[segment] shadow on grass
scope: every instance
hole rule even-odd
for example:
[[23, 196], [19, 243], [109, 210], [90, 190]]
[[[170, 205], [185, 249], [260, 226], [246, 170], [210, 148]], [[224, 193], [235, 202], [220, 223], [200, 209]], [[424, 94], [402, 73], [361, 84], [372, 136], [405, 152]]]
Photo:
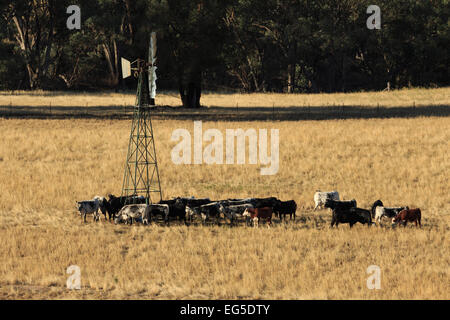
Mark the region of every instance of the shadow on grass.
[[[236, 108], [212, 106], [195, 109], [188, 109], [180, 107], [158, 106], [152, 109], [152, 118], [157, 119], [199, 120], [210, 121], [283, 121], [316, 120], [355, 119], [390, 118], [407, 118], [436, 116], [441, 117], [450, 117], [450, 105], [444, 105], [396, 107], [329, 106], [293, 107], [242, 107]], [[0, 106], [0, 117], [6, 118], [33, 119], [63, 119], [70, 118], [93, 119], [131, 119], [135, 107], [99, 106], [88, 107], [84, 106], [77, 107], [49, 106], [40, 107], [20, 106]]]

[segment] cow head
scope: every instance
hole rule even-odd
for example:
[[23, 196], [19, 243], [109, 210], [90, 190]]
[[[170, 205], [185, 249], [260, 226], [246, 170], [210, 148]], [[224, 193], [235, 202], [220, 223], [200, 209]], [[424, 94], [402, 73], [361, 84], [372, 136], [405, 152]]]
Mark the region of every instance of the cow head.
[[195, 212], [194, 211], [195, 207], [194, 209], [189, 207], [190, 206], [186, 206], [185, 209], [186, 218], [190, 218], [194, 216]]
[[325, 200], [324, 207], [333, 209], [334, 205], [333, 204], [333, 200], [328, 198]]
[[119, 212], [120, 213], [116, 215], [114, 220], [115, 224], [121, 223], [123, 221], [128, 221], [128, 216], [124, 214], [122, 214]]
[[401, 218], [399, 214], [398, 214], [393, 218], [392, 219], [392, 224], [398, 224], [396, 223], [400, 222]]
[[246, 208], [243, 213], [242, 216], [245, 217], [250, 217], [251, 215], [251, 214], [248, 208]]
[[276, 207], [277, 209], [281, 207], [282, 203], [282, 201], [278, 199], [277, 198], [274, 202], [274, 207], [273, 205], [274, 210]]

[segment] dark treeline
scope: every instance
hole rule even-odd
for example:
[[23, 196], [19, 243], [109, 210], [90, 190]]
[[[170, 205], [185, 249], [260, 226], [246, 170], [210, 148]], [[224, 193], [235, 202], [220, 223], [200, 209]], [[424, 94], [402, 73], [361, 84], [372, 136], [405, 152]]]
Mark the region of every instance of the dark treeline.
[[[388, 86], [393, 89], [411, 86], [445, 86], [449, 84], [449, 5], [447, 0], [380, 0], [376, 1], [346, 0], [148, 0], [80, 0], [0, 1], [0, 90], [44, 89], [85, 90], [104, 88], [125, 89], [135, 88], [135, 79], [121, 80], [120, 60], [122, 56], [130, 60], [147, 57], [150, 32], [156, 30], [158, 38], [158, 90], [179, 90], [184, 104], [195, 107], [199, 105], [201, 90], [260, 92], [344, 92], [362, 90], [382, 90]], [[65, 24], [70, 15], [66, 13], [67, 6], [77, 4], [81, 9], [81, 30], [69, 30]], [[381, 7], [381, 30], [369, 30], [365, 24], [370, 15], [366, 11], [370, 3]]]

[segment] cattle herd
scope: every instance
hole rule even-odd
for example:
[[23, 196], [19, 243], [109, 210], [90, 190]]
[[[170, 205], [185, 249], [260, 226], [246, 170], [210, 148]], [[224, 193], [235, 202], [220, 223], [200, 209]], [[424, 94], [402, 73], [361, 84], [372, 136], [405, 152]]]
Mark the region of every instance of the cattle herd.
[[[146, 204], [146, 199], [142, 196], [117, 197], [110, 194], [108, 198], [97, 196], [90, 200], [77, 202], [77, 208], [85, 223], [87, 214], [92, 214], [94, 221], [99, 221], [100, 217], [99, 210], [103, 215], [105, 220], [128, 224], [139, 221], [143, 224], [149, 224], [153, 221], [163, 221], [167, 224], [177, 219], [187, 225], [200, 220], [202, 224], [213, 223], [219, 225], [224, 222], [232, 226], [242, 222], [257, 227], [261, 219], [267, 222], [268, 227], [272, 224], [272, 216], [278, 217], [282, 221], [288, 214], [291, 220], [296, 218], [297, 205], [294, 200], [282, 201], [274, 197], [261, 198], [232, 199], [212, 201], [208, 198], [183, 198], [179, 197], [169, 200], [163, 200], [156, 204]], [[375, 201], [370, 210], [358, 208], [356, 200], [340, 201], [338, 191], [325, 192], [317, 191], [314, 195], [315, 210], [319, 208], [328, 208], [332, 210], [331, 227], [337, 226], [341, 223], [348, 223], [351, 227], [358, 222], [370, 226], [376, 222], [380, 225], [383, 218], [390, 218], [393, 225], [400, 223], [406, 226], [409, 221], [421, 226], [421, 209], [411, 209], [407, 206], [401, 207], [385, 207], [381, 200]]]

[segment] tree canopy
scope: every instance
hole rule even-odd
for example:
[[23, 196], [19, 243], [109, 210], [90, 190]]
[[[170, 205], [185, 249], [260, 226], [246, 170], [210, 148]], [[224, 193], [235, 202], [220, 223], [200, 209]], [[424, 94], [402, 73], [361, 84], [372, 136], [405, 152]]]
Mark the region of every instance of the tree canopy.
[[119, 89], [134, 88], [134, 80], [121, 80], [120, 57], [132, 59], [147, 57], [148, 44], [151, 31], [156, 31], [158, 36], [158, 89], [179, 90], [184, 106], [199, 107], [201, 90], [233, 90], [249, 92], [341, 92], [365, 90], [383, 90], [389, 83], [390, 89], [411, 86], [445, 86], [449, 84], [449, 0], [420, 1], [412, 0], [378, 0], [377, 4], [381, 10], [381, 29], [368, 30], [366, 23], [369, 15], [366, 11], [371, 2], [356, 0], [189, 0], [184, 1], [164, 0], [77, 0], [81, 11], [81, 29], [69, 30], [65, 23], [70, 16], [65, 10], [74, 1], [56, 0], [8, 1], [0, 3], [0, 89], [58, 89], [83, 90], [109, 88]]

